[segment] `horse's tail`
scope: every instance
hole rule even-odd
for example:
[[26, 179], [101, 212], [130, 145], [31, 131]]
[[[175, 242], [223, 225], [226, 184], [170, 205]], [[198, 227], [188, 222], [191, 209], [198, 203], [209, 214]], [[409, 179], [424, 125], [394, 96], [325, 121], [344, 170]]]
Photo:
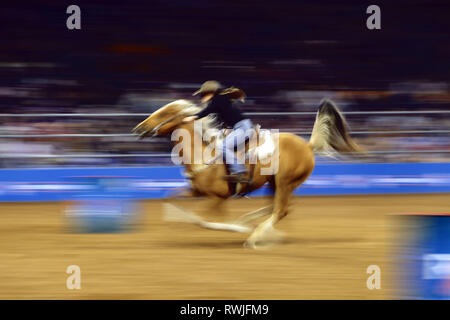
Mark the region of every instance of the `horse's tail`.
[[315, 152], [322, 152], [329, 153], [333, 150], [340, 152], [352, 152], [363, 151], [363, 149], [356, 144], [350, 136], [348, 132], [348, 126], [344, 117], [336, 105], [331, 100], [323, 99], [319, 107], [309, 143]]

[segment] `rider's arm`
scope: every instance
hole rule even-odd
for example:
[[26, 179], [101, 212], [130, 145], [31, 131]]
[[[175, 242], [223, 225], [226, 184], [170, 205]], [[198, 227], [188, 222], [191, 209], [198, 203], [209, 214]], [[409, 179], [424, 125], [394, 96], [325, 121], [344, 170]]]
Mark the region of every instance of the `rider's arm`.
[[219, 109], [215, 99], [213, 99], [208, 105], [208, 106], [193, 116], [197, 116], [198, 118], [202, 118], [207, 116], [212, 113], [218, 113]]

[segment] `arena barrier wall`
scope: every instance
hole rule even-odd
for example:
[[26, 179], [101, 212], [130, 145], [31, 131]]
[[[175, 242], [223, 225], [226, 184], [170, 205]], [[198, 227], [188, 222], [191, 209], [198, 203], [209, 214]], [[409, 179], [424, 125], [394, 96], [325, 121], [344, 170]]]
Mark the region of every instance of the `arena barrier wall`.
[[[135, 199], [152, 199], [165, 197], [171, 192], [187, 186], [189, 182], [183, 176], [181, 167], [174, 166], [170, 167], [73, 168], [10, 169], [0, 170], [0, 201], [48, 201], [75, 200], [79, 194], [89, 192], [90, 185], [78, 178], [86, 178], [93, 177], [96, 181], [116, 179], [120, 179], [127, 189], [128, 197]], [[378, 163], [376, 164], [321, 164], [316, 167], [311, 177], [300, 187], [295, 191], [295, 195], [328, 195], [361, 194], [410, 193], [435, 193], [450, 192], [450, 163]], [[261, 196], [269, 194], [269, 188], [265, 186], [250, 195], [254, 196]]]

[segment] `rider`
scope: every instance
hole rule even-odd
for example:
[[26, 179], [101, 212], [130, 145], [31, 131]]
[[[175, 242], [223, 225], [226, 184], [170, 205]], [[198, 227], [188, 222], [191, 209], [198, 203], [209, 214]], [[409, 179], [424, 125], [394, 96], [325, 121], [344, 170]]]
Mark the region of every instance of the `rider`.
[[244, 164], [237, 163], [234, 151], [237, 146], [238, 150], [245, 142], [246, 134], [248, 135], [253, 126], [253, 124], [250, 119], [245, 118], [238, 108], [233, 104], [233, 100], [238, 99], [243, 101], [245, 94], [241, 89], [233, 88], [222, 89], [221, 83], [211, 80], [205, 82], [193, 95], [199, 95], [203, 104], [209, 102], [206, 108], [194, 115], [184, 118], [183, 121], [187, 122], [207, 116], [212, 113], [217, 115], [218, 119], [225, 127], [234, 129], [231, 133], [224, 138], [222, 153], [226, 164], [230, 170], [230, 175], [226, 176], [226, 180], [233, 182], [247, 182], [246, 176], [247, 170]]

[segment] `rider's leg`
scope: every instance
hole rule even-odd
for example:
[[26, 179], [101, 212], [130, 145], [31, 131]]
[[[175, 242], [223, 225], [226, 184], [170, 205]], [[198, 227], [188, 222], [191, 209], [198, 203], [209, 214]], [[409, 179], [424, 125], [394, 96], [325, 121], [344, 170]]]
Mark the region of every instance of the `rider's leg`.
[[245, 173], [246, 169], [244, 165], [238, 163], [237, 159], [235, 155], [235, 146], [239, 147], [240, 143], [239, 143], [242, 138], [241, 131], [233, 130], [226, 138], [223, 144], [223, 154], [225, 163], [229, 169], [231, 174]]
[[240, 163], [244, 159], [240, 159], [241, 161], [237, 161], [235, 154], [235, 148], [240, 149], [245, 145], [246, 137], [251, 138], [252, 132], [251, 133], [252, 125], [250, 120], [246, 119], [241, 121], [236, 124], [232, 131], [225, 139], [223, 143], [223, 154], [225, 162], [230, 169], [232, 175], [237, 174], [246, 173], [247, 171], [244, 163]]

